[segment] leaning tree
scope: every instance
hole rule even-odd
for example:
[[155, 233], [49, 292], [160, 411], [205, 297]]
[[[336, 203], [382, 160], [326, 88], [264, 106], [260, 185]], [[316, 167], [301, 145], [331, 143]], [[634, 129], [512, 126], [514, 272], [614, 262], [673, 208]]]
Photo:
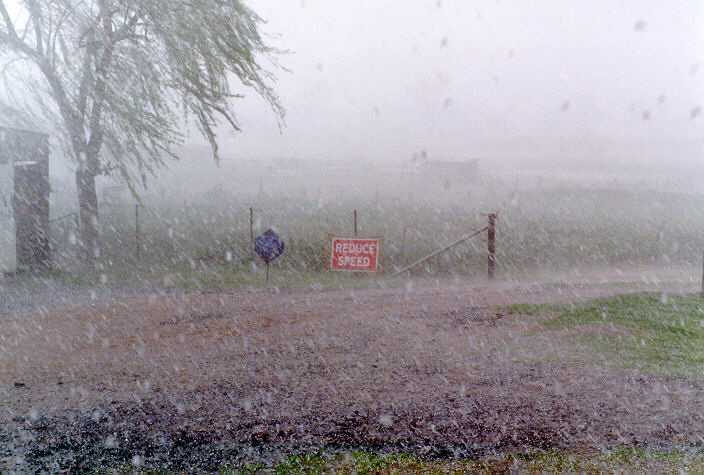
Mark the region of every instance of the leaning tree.
[[185, 139], [184, 128], [195, 125], [208, 141], [217, 160], [216, 125], [223, 121], [239, 131], [232, 100], [246, 90], [253, 90], [266, 99], [280, 118], [284, 112], [271, 87], [277, 51], [265, 44], [259, 30], [262, 20], [239, 0], [15, 0], [0, 1], [0, 65], [4, 81], [3, 100], [56, 126], [68, 154], [75, 163], [75, 177], [78, 193], [81, 243], [88, 263], [99, 255], [96, 177], [103, 174], [119, 173], [134, 193], [136, 184], [145, 184], [147, 175], [176, 157], [173, 150]]

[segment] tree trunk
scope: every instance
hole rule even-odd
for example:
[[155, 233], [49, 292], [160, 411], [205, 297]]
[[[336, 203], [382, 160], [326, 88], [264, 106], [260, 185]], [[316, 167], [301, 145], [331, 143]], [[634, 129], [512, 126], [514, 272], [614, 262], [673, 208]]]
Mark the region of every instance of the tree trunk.
[[81, 254], [82, 262], [87, 265], [93, 265], [94, 261], [100, 256], [100, 249], [98, 235], [98, 209], [95, 176], [91, 171], [76, 170], [76, 182], [78, 194], [78, 199], [80, 223], [80, 236]]

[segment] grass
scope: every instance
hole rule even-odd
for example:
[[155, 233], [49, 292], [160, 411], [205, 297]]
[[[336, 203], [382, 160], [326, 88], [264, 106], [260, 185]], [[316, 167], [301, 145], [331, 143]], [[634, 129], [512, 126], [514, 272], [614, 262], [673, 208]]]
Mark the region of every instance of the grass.
[[[410, 285], [409, 277], [403, 275], [394, 277], [387, 274], [335, 272], [331, 271], [300, 271], [283, 266], [271, 266], [268, 282], [264, 264], [254, 261], [247, 267], [239, 267], [223, 265], [203, 265], [179, 267], [173, 265], [169, 266], [149, 267], [141, 266], [129, 267], [117, 265], [85, 270], [78, 272], [54, 271], [34, 277], [42, 277], [51, 279], [56, 283], [89, 287], [97, 287], [104, 285], [123, 287], [146, 287], [211, 290], [256, 290], [260, 289], [279, 290], [297, 289], [302, 290], [312, 290], [399, 287]], [[466, 276], [453, 274], [444, 274], [438, 277], [430, 276], [421, 276], [412, 278], [412, 285], [437, 285], [473, 281]], [[482, 281], [480, 275], [476, 281]]]
[[492, 455], [479, 460], [463, 459], [442, 459], [423, 457], [414, 454], [404, 453], [389, 455], [380, 455], [367, 452], [353, 451], [335, 455], [317, 454], [298, 455], [287, 458], [274, 465], [256, 465], [241, 467], [223, 466], [220, 472], [224, 474], [266, 472], [281, 473], [345, 473], [366, 474], [389, 473], [502, 473], [507, 471], [600, 473], [623, 470], [632, 471], [683, 472], [701, 473], [704, 469], [704, 455], [675, 451], [663, 452], [632, 447], [617, 447], [612, 449], [582, 453], [559, 450], [531, 453], [511, 453]]
[[[321, 452], [293, 455], [272, 464], [254, 464], [244, 465], [222, 464], [218, 472], [222, 475], [260, 473], [289, 474], [316, 474], [320, 473], [345, 474], [403, 474], [407, 473], [426, 474], [497, 473], [513, 472], [590, 473], [619, 472], [704, 473], [704, 454], [700, 451], [660, 451], [634, 447], [622, 446], [607, 449], [587, 451], [552, 450], [527, 453], [499, 453], [476, 459], [423, 457], [412, 453], [398, 453], [387, 455], [362, 451], [348, 451], [334, 454]], [[94, 467], [89, 473], [150, 474], [173, 473], [168, 471], [151, 468], [147, 462], [142, 466], [127, 465]]]
[[690, 454], [680, 451], [662, 452], [630, 447], [618, 447], [614, 449], [583, 454], [566, 452], [558, 450], [531, 454], [524, 454], [508, 455], [484, 461], [476, 471], [488, 473], [506, 470], [564, 472], [599, 473], [625, 470], [630, 472], [634, 471], [667, 472], [701, 472], [704, 468], [704, 456]]
[[617, 362], [626, 367], [654, 370], [662, 372], [689, 375], [704, 375], [704, 302], [699, 295], [670, 295], [654, 293], [635, 293], [626, 295], [618, 295], [575, 304], [513, 305], [506, 308], [507, 312], [528, 315], [546, 315], [540, 324], [547, 329], [564, 329], [589, 326], [585, 334], [574, 337], [615, 358]]
[[[682, 194], [617, 190], [537, 190], [512, 193], [512, 199], [497, 197], [498, 202], [490, 202], [486, 190], [472, 191], [471, 186], [466, 192], [450, 195], [418, 193], [403, 199], [393, 196], [383, 196], [377, 199], [343, 197], [326, 199], [282, 194], [254, 196], [229, 194], [221, 189], [216, 197], [206, 194], [191, 198], [187, 205], [156, 198], [145, 198], [140, 214], [140, 254], [137, 258], [133, 204], [124, 203], [102, 206], [100, 215], [102, 255], [100, 260], [108, 279], [120, 280], [120, 273], [128, 276], [125, 280], [134, 281], [136, 277], [156, 282], [176, 273], [184, 274], [189, 285], [198, 285], [190, 276], [197, 274], [206, 275], [204, 282], [222, 280], [224, 285], [238, 285], [239, 279], [253, 279], [249, 231], [249, 207], [254, 206], [254, 231], [256, 235], [275, 225], [286, 244], [285, 254], [274, 263], [273, 270], [287, 270], [293, 276], [298, 272], [304, 280], [308, 273], [325, 273], [327, 234], [333, 233], [351, 234], [353, 209], [357, 210], [361, 235], [385, 236], [381, 262], [385, 274], [423, 257], [464, 235], [487, 225], [485, 212], [499, 209], [496, 252], [498, 275], [515, 274], [531, 269], [546, 271], [597, 266], [690, 264], [701, 260], [701, 238], [704, 234], [704, 196]], [[413, 277], [457, 273], [470, 276], [486, 274], [486, 235], [481, 235], [426, 262], [412, 271]], [[68, 228], [52, 230], [58, 265], [68, 270], [76, 249], [76, 237]]]

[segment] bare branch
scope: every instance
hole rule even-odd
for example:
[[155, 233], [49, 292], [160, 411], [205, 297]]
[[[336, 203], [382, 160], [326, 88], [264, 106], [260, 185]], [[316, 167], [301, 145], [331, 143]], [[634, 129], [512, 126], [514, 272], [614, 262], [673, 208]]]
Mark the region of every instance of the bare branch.
[[37, 2], [33, 0], [26, 0], [32, 21], [33, 28], [35, 35], [35, 49], [39, 55], [43, 50], [43, 44], [41, 32], [41, 20], [42, 18], [41, 9]]
[[3, 0], [0, 0], [0, 17], [1, 15], [7, 29], [8, 38], [11, 44], [24, 53], [31, 56], [35, 56], [36, 52], [19, 37], [16, 30], [13, 22], [7, 10]]

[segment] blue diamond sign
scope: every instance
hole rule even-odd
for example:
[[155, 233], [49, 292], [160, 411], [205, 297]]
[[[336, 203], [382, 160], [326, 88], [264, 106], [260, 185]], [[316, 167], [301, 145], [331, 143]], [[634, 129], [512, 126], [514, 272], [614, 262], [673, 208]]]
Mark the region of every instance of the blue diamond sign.
[[254, 240], [254, 250], [267, 264], [283, 254], [284, 250], [284, 243], [280, 238], [273, 230], [269, 229]]

